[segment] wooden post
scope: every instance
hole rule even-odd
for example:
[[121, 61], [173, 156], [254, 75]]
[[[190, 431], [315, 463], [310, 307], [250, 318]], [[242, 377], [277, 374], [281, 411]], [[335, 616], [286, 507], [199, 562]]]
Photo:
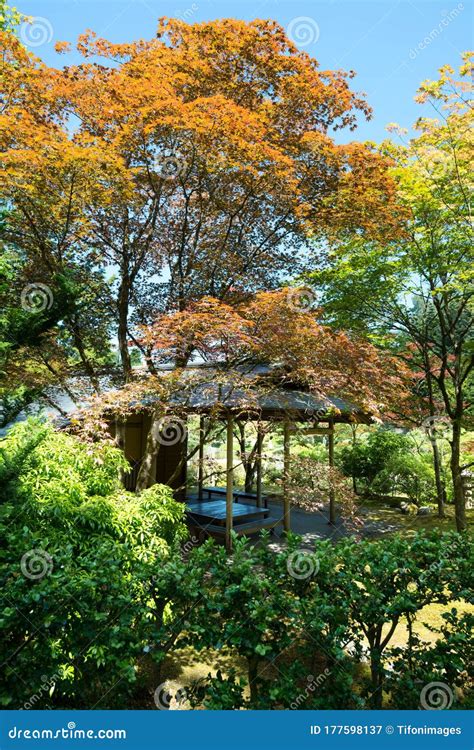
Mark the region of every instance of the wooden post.
[[285, 419], [284, 426], [284, 446], [283, 489], [283, 502], [284, 512], [283, 523], [284, 531], [287, 532], [291, 530], [290, 508], [289, 489], [290, 455], [290, 427], [289, 422]]
[[[125, 454], [126, 446], [126, 423], [124, 418], [120, 417], [116, 417], [115, 422], [115, 441], [120, 450]], [[124, 469], [120, 469], [119, 476], [121, 484], [125, 486], [126, 480], [126, 473]]]
[[232, 538], [231, 534], [233, 525], [233, 464], [234, 459], [233, 452], [233, 418], [229, 415], [227, 422], [227, 445], [226, 468], [226, 548], [228, 552], [232, 552]]
[[258, 423], [257, 428], [257, 448], [256, 481], [256, 503], [257, 507], [262, 507], [262, 461], [263, 439], [263, 431], [260, 423]]
[[203, 485], [204, 469], [203, 465], [204, 459], [204, 445], [205, 423], [204, 418], [205, 417], [201, 416], [199, 422], [199, 454], [198, 477], [198, 497], [199, 501], [202, 501], [203, 495]]
[[[332, 477], [330, 477], [329, 502], [329, 525], [335, 525], [336, 519], [335, 494], [333, 485], [332, 484]], [[334, 467], [334, 425], [331, 420], [329, 423], [330, 430], [328, 433], [328, 459], [329, 467]]]

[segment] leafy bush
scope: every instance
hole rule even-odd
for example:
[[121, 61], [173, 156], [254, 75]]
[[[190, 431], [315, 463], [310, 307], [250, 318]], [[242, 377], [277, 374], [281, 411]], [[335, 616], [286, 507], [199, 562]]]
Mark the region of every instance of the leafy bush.
[[436, 683], [442, 689], [430, 696], [428, 690], [424, 699], [430, 708], [438, 708], [449, 707], [455, 701], [462, 700], [462, 707], [466, 709], [474, 709], [474, 677], [472, 669], [474, 662], [474, 645], [472, 637], [474, 626], [474, 613], [459, 614], [455, 607], [442, 615], [444, 622], [440, 628], [428, 627], [440, 636], [432, 645], [422, 641], [411, 629], [407, 649], [397, 648], [391, 649], [392, 669], [387, 676], [387, 688], [391, 708], [400, 709], [413, 708], [420, 699], [421, 692], [425, 686], [430, 686]]
[[436, 490], [435, 475], [431, 458], [428, 454], [419, 455], [413, 454], [397, 454], [389, 458], [384, 468], [375, 477], [371, 486], [372, 491], [378, 494], [386, 494], [391, 493], [406, 495], [411, 502], [417, 505], [432, 502], [436, 499]]
[[84, 707], [119, 705], [136, 681], [136, 662], [145, 644], [153, 640], [156, 623], [156, 603], [153, 598], [152, 574], [162, 565], [166, 565], [178, 540], [184, 537], [183, 506], [174, 500], [168, 487], [157, 485], [136, 496], [125, 492], [120, 485], [119, 470], [125, 468], [122, 453], [109, 444], [83, 444], [76, 438], [56, 432], [46, 425], [30, 422], [13, 428], [0, 446], [0, 552], [2, 644], [0, 648], [4, 671], [0, 700], [4, 706], [41, 708], [46, 705]]
[[[411, 539], [395, 536], [379, 541], [358, 541], [348, 538], [335, 545], [328, 541], [318, 542], [313, 552], [299, 548], [300, 540], [290, 534], [287, 549], [277, 552], [265, 546], [255, 547], [244, 540], [236, 540], [233, 558], [227, 558], [224, 551], [210, 544], [191, 553], [189, 562], [193, 570], [202, 565], [208, 572], [202, 578], [202, 596], [191, 611], [181, 642], [193, 645], [196, 649], [230, 647], [247, 662], [247, 693], [242, 692], [243, 684], [235, 675], [211, 677], [193, 693], [213, 708], [292, 709], [317, 708], [321, 709], [379, 708], [390, 700], [397, 701], [393, 684], [393, 660], [397, 660], [397, 672], [416, 686], [407, 699], [410, 708], [417, 708], [420, 700], [422, 651], [416, 664], [410, 649], [392, 649], [392, 642], [397, 628], [423, 617], [423, 608], [432, 603], [447, 605], [454, 598], [469, 600], [472, 584], [472, 543], [466, 535], [433, 533], [417, 534]], [[427, 678], [432, 674], [453, 686], [465, 683], [468, 658], [455, 660], [453, 654], [464, 649], [465, 639], [452, 628], [450, 636], [426, 652], [435, 666], [422, 673]], [[463, 696], [453, 702], [454, 707], [464, 707]]]
[[389, 430], [384, 427], [369, 433], [367, 437], [354, 445], [344, 447], [340, 452], [338, 460], [340, 467], [345, 475], [353, 477], [358, 486], [358, 490], [375, 494], [404, 494], [413, 502], [419, 505], [433, 500], [436, 496], [435, 477], [428, 445], [426, 451], [417, 451], [412, 437]]
[[[123, 465], [122, 454], [109, 444], [84, 444], [45, 425], [31, 422], [13, 429], [0, 445], [0, 558], [1, 592], [0, 625], [3, 636], [0, 648], [4, 677], [0, 690], [0, 701], [7, 707], [62, 708], [125, 707], [136, 697], [138, 665], [152, 662], [155, 687], [163, 682], [163, 659], [172, 649], [191, 645], [195, 650], [229, 648], [247, 664], [247, 676], [220, 672], [186, 688], [191, 704], [212, 709], [325, 709], [397, 707], [418, 708], [421, 689], [429, 682], [445, 682], [453, 693], [452, 707], [467, 707], [473, 702], [469, 671], [471, 615], [452, 612], [452, 600], [472, 601], [472, 542], [466, 534], [419, 533], [408, 539], [395, 535], [379, 541], [318, 541], [313, 550], [302, 549], [299, 537], [289, 534], [285, 548], [273, 550], [265, 533], [259, 546], [236, 537], [232, 557], [211, 541], [197, 547], [192, 540], [184, 545], [183, 505], [174, 501], [168, 488], [157, 485], [135, 496], [122, 490], [118, 477]], [[435, 603], [446, 606], [445, 622], [434, 645], [417, 640], [414, 624], [423, 618], [423, 607]], [[409, 640], [406, 648], [392, 646], [399, 625], [408, 626]]]

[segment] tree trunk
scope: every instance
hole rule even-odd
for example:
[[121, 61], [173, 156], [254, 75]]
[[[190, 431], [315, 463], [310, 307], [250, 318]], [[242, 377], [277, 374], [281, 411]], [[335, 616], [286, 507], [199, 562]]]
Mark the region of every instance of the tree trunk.
[[383, 679], [383, 672], [380, 647], [373, 647], [370, 652], [371, 658], [371, 685], [372, 689], [371, 698], [371, 709], [378, 710], [382, 709], [382, 703], [383, 693], [382, 689]]
[[[428, 435], [432, 445], [433, 457], [433, 462], [437, 492], [438, 517], [445, 517], [444, 503], [445, 501], [445, 489], [442, 475], [439, 448], [436, 436], [436, 424], [432, 420], [432, 426], [428, 431]], [[425, 346], [424, 353], [424, 367], [426, 375], [426, 380], [428, 388], [428, 395], [430, 412], [430, 416], [434, 418], [436, 413], [434, 399], [433, 382], [429, 354]]]
[[72, 332], [75, 347], [78, 351], [80, 357], [87, 375], [96, 394], [100, 394], [100, 388], [99, 381], [92, 365], [87, 355], [82, 338], [79, 332], [77, 320], [70, 322], [70, 328]]
[[254, 484], [257, 463], [256, 458], [258, 444], [256, 442], [251, 451], [247, 454], [247, 439], [244, 422], [238, 422], [238, 439], [242, 462], [245, 473], [245, 492], [252, 492]]
[[246, 467], [245, 474], [245, 492], [251, 493], [253, 489], [256, 466], [253, 462], [248, 462]]
[[[351, 424], [352, 440], [352, 448], [355, 449], [357, 445], [357, 424]], [[352, 475], [352, 480], [353, 490], [356, 495], [358, 494], [357, 479], [353, 472]]]
[[129, 382], [132, 378], [132, 368], [128, 342], [128, 326], [129, 304], [130, 287], [128, 277], [123, 275], [119, 290], [118, 301], [118, 339], [119, 349], [123, 373], [125, 382]]
[[[329, 500], [329, 524], [334, 526], [336, 522], [336, 499], [332, 473], [330, 473]], [[334, 424], [329, 421], [329, 427], [330, 431], [328, 435], [328, 462], [331, 470], [334, 466]]]
[[258, 688], [257, 684], [259, 659], [257, 656], [251, 656], [247, 658], [248, 664], [248, 671], [249, 685], [250, 695], [252, 706], [256, 703], [258, 699]]
[[460, 461], [460, 447], [461, 431], [460, 418], [453, 419], [452, 428], [451, 453], [450, 465], [453, 484], [456, 527], [459, 532], [463, 531], [467, 528], [466, 520], [464, 486], [462, 477]]
[[433, 465], [434, 467], [437, 495], [438, 517], [443, 518], [445, 517], [445, 510], [444, 506], [445, 496], [445, 489], [442, 474], [441, 463], [438, 443], [435, 435], [430, 436], [433, 454]]
[[136, 489], [137, 493], [151, 486], [154, 482], [154, 478], [152, 475], [153, 462], [158, 452], [160, 445], [159, 439], [160, 435], [159, 425], [161, 413], [157, 411], [153, 411], [150, 429], [147, 436], [145, 451], [137, 478]]
[[[115, 421], [115, 441], [117, 446], [121, 451], [125, 453], [126, 431], [126, 420], [118, 416]], [[120, 480], [123, 484], [125, 480], [125, 472], [122, 468], [120, 471]]]

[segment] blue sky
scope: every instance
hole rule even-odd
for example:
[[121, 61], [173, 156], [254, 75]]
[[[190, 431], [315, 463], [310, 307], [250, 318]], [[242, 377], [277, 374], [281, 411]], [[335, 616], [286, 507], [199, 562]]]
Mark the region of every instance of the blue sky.
[[[54, 54], [55, 41], [72, 41], [87, 28], [115, 42], [154, 37], [159, 16], [179, 16], [192, 23], [226, 16], [250, 20], [254, 18], [273, 18], [287, 28], [301, 48], [316, 58], [322, 69], [343, 68], [357, 71], [353, 86], [356, 90], [365, 92], [375, 114], [371, 122], [362, 122], [355, 134], [344, 135], [344, 140], [355, 138], [379, 141], [386, 136], [385, 125], [394, 121], [408, 128], [421, 113], [421, 107], [412, 101], [418, 85], [423, 79], [436, 77], [437, 69], [447, 62], [457, 68], [461, 52], [472, 47], [472, 26], [473, 4], [467, 0], [409, 0], [375, 0], [360, 2], [356, 0], [253, 0], [119, 0], [17, 0], [16, 4], [23, 13], [37, 18], [37, 29], [24, 30], [24, 41], [28, 41], [32, 50], [49, 64], [58, 66], [64, 64], [65, 59]], [[67, 62], [75, 60], [72, 54]]]

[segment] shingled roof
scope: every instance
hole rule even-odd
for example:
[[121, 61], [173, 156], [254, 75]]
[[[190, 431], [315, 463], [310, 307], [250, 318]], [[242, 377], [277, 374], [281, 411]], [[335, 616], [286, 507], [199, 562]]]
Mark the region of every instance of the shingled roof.
[[[182, 393], [177, 393], [173, 400], [177, 406], [187, 412], [205, 414], [210, 412], [236, 415], [249, 418], [275, 421], [287, 419], [310, 422], [331, 420], [336, 423], [371, 423], [372, 415], [338, 396], [317, 394], [301, 386], [285, 380], [276, 366], [262, 365], [241, 366], [228, 370], [216, 365], [198, 364], [187, 368], [186, 373], [200, 371], [200, 375], [206, 374], [205, 380], [186, 378]], [[244, 389], [242, 382], [248, 379], [249, 384]]]

